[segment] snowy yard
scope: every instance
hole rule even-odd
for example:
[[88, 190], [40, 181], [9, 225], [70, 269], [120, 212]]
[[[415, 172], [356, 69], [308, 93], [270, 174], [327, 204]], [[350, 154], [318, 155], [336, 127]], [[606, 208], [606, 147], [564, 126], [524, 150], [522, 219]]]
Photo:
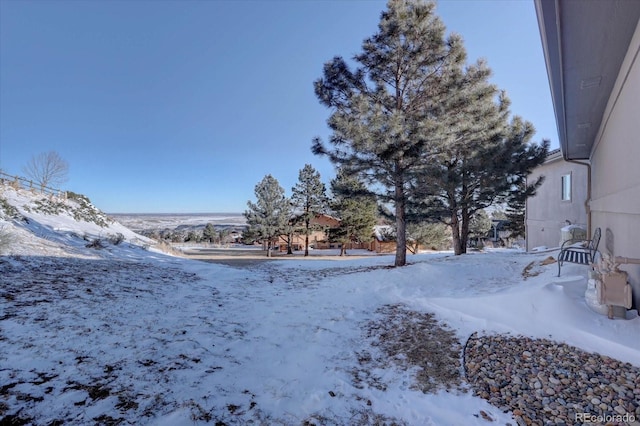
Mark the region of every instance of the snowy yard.
[[46, 255], [0, 257], [0, 419], [17, 424], [262, 424], [309, 425], [380, 424], [435, 425], [516, 424], [511, 412], [505, 412], [475, 394], [464, 377], [462, 349], [471, 334], [507, 333], [556, 340], [640, 366], [640, 318], [631, 311], [628, 320], [611, 320], [590, 310], [583, 301], [586, 267], [567, 266], [562, 278], [554, 278], [556, 265], [539, 265], [547, 255], [500, 251], [455, 257], [448, 252], [409, 256], [410, 266], [390, 269], [391, 256], [377, 256], [347, 260], [276, 260], [239, 268], [174, 258], [143, 250], [118, 246], [94, 258]]

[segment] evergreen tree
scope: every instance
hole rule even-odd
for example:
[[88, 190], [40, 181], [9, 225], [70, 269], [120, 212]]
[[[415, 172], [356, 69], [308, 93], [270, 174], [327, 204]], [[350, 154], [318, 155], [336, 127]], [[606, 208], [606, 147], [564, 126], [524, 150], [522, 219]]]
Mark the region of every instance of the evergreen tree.
[[287, 254], [289, 255], [293, 254], [293, 239], [296, 232], [296, 228], [298, 224], [295, 215], [290, 218], [286, 225], [283, 229], [283, 231], [280, 237], [282, 241], [286, 244], [287, 248]]
[[202, 236], [203, 240], [209, 243], [213, 243], [215, 241], [216, 235], [216, 231], [212, 223], [207, 223], [204, 229], [203, 228], [203, 232]]
[[491, 220], [485, 210], [482, 209], [475, 212], [472, 216], [470, 220], [469, 227], [469, 235], [474, 238], [478, 241], [482, 238], [486, 236], [492, 226]]
[[[444, 142], [437, 154], [428, 156], [429, 162], [418, 174], [413, 190], [414, 200], [428, 207], [423, 212], [424, 216], [441, 218], [451, 229], [455, 255], [465, 254], [469, 236], [471, 219], [479, 211], [508, 200], [518, 181], [527, 177], [532, 170], [543, 162], [548, 150], [548, 141], [539, 145], [530, 143], [535, 130], [532, 125], [516, 116], [508, 123], [508, 98], [487, 81], [491, 71], [482, 63], [450, 73], [448, 77], [459, 90], [442, 106], [447, 112], [447, 132], [442, 134]], [[532, 183], [525, 191], [528, 197], [534, 193], [539, 183]]]
[[242, 235], [242, 240], [243, 244], [252, 244], [259, 240], [260, 236], [258, 230], [256, 226], [248, 226], [243, 230]]
[[415, 254], [417, 253], [420, 246], [425, 246], [433, 250], [441, 250], [450, 248], [451, 235], [447, 227], [441, 223], [422, 222], [420, 223], [409, 223], [407, 226], [407, 232], [410, 242], [408, 246], [411, 252]]
[[305, 249], [304, 256], [309, 256], [309, 236], [313, 228], [312, 221], [317, 215], [326, 211], [328, 203], [325, 186], [320, 179], [320, 174], [310, 164], [306, 164], [299, 172], [299, 181], [292, 189], [292, 196], [291, 201], [296, 214], [300, 211], [299, 222], [302, 224], [305, 237]]
[[268, 174], [255, 186], [256, 203], [249, 201], [247, 203], [249, 209], [245, 211], [244, 215], [251, 230], [262, 240], [267, 243], [267, 256], [271, 257], [272, 244], [283, 231], [289, 220], [291, 213], [290, 202], [285, 196], [284, 190], [275, 178]]
[[527, 181], [525, 176], [519, 176], [507, 201], [506, 218], [509, 221], [505, 228], [511, 233], [509, 236], [514, 238], [526, 236], [526, 225], [525, 220], [526, 200], [531, 196], [535, 195], [536, 190], [544, 182], [544, 175], [531, 185], [527, 185]]
[[455, 88], [449, 85], [445, 77], [449, 69], [465, 60], [460, 38], [454, 34], [445, 39], [445, 26], [434, 13], [435, 3], [421, 0], [391, 0], [382, 14], [377, 33], [364, 41], [361, 53], [354, 57], [358, 67], [352, 71], [342, 57], [336, 57], [325, 65], [323, 77], [315, 82], [315, 92], [319, 101], [332, 110], [328, 123], [333, 132], [329, 142], [332, 147], [327, 146], [317, 137], [313, 143], [313, 153], [328, 156], [333, 163], [363, 177], [368, 185], [379, 190], [377, 194], [381, 202], [393, 204], [397, 233], [395, 266], [406, 265], [406, 220], [409, 184], [413, 174], [424, 165], [424, 152], [431, 152], [439, 140], [434, 136], [442, 133], [442, 103]]
[[225, 245], [228, 244], [230, 237], [230, 230], [228, 229], [224, 228], [217, 231], [216, 236], [216, 242], [221, 245]]
[[330, 229], [330, 238], [342, 244], [340, 255], [346, 254], [346, 245], [351, 242], [363, 242], [371, 239], [377, 216], [377, 203], [375, 197], [367, 189], [364, 183], [355, 176], [349, 175], [343, 170], [339, 169], [336, 177], [331, 182], [331, 190], [333, 197], [330, 204], [332, 209], [340, 219], [340, 226]]

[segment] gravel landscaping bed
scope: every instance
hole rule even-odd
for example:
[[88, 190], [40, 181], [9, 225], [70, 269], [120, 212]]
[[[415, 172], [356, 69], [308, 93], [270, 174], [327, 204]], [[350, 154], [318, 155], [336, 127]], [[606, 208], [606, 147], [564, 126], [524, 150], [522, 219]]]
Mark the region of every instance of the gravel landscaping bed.
[[474, 334], [467, 341], [464, 354], [466, 378], [476, 394], [503, 410], [513, 412], [518, 425], [608, 424], [615, 425], [640, 425], [640, 368], [602, 355], [586, 352], [575, 347], [545, 339], [537, 339], [499, 335], [481, 336]]

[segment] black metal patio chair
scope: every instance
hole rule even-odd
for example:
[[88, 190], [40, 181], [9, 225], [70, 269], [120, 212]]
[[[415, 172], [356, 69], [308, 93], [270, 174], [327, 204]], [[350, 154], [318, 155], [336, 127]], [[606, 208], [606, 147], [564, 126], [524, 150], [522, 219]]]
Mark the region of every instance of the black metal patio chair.
[[594, 262], [601, 236], [601, 228], [596, 228], [591, 239], [573, 239], [565, 241], [562, 245], [558, 257], [558, 277], [560, 276], [562, 264], [566, 262], [585, 265], [590, 265]]

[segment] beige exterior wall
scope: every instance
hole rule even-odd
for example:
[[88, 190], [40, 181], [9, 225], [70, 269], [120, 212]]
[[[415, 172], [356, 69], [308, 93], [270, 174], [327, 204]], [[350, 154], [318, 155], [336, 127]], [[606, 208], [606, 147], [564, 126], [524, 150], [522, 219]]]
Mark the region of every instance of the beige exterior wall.
[[[526, 211], [526, 240], [527, 250], [543, 246], [550, 248], [558, 247], [561, 239], [561, 228], [565, 226], [569, 220], [572, 224], [587, 225], [587, 217], [585, 205], [587, 198], [587, 180], [588, 170], [586, 166], [564, 161], [560, 152], [549, 156], [547, 161], [530, 175], [529, 181], [533, 183], [540, 175], [545, 176], [545, 180], [538, 190], [536, 195], [527, 200]], [[571, 174], [571, 199], [567, 201], [562, 200], [562, 175]]]
[[[603, 240], [599, 250], [618, 256], [640, 259], [640, 52], [640, 23], [639, 23], [608, 103], [591, 157], [592, 169], [592, 199], [590, 205], [592, 213], [592, 229], [599, 226], [603, 232]], [[629, 280], [633, 288], [635, 308], [640, 308], [640, 265], [627, 265], [620, 267], [629, 273]]]

